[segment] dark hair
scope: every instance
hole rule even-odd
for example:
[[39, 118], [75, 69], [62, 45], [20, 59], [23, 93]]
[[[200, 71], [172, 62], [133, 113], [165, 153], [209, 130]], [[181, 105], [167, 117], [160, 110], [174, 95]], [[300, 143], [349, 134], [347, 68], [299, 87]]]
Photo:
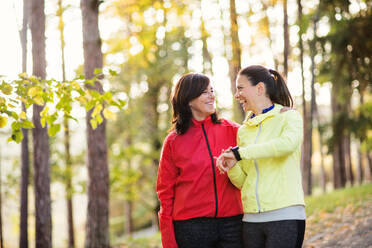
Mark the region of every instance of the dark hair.
[[[172, 126], [170, 131], [176, 130], [177, 134], [184, 134], [189, 128], [191, 124], [192, 112], [190, 107], [189, 102], [198, 97], [203, 93], [208, 86], [210, 82], [209, 78], [205, 75], [193, 73], [189, 73], [182, 76], [177, 83], [173, 92], [171, 99], [173, 109]], [[220, 123], [216, 112], [211, 115], [212, 121], [214, 124]]]
[[268, 96], [273, 103], [277, 103], [284, 106], [293, 107], [293, 100], [285, 82], [282, 76], [277, 71], [270, 69], [264, 67], [259, 65], [253, 65], [245, 68], [240, 71], [238, 75], [245, 75], [252, 84], [252, 85], [256, 85], [260, 82], [264, 83], [266, 88], [266, 92]]

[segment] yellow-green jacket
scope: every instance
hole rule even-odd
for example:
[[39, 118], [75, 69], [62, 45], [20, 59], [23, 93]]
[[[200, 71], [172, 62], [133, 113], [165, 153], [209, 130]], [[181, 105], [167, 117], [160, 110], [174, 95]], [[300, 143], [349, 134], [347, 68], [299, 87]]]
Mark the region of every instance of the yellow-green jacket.
[[291, 110], [281, 113], [280, 110], [283, 106], [275, 104], [274, 108], [268, 112], [257, 116], [251, 119], [249, 117], [251, 113], [248, 113], [247, 118], [239, 129], [237, 141], [239, 148], [239, 152], [242, 159], [233, 168], [228, 171], [228, 175], [232, 183], [241, 190], [241, 196], [244, 213], [255, 213], [273, 210], [295, 205], [304, 205], [304, 196], [302, 186], [300, 166], [301, 145], [303, 137], [303, 124], [302, 119], [298, 111]]

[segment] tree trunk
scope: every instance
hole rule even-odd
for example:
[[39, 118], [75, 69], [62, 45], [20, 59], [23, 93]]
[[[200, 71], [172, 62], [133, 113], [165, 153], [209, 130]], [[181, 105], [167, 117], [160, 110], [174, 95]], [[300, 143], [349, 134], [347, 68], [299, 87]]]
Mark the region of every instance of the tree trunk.
[[317, 123], [318, 132], [319, 136], [319, 143], [320, 151], [319, 149], [321, 159], [320, 164], [320, 183], [323, 193], [327, 192], [326, 191], [326, 183], [327, 179], [326, 174], [324, 163], [323, 144], [323, 133], [320, 127], [320, 117], [318, 109], [316, 102], [316, 96], [314, 93], [315, 104], [314, 113], [316, 117]]
[[[159, 133], [158, 125], [159, 121], [159, 112], [157, 111], [160, 88], [164, 84], [155, 82], [149, 82], [149, 89], [146, 95], [146, 103], [148, 107], [149, 105], [149, 110], [147, 116], [148, 129], [150, 136], [150, 140], [153, 152], [160, 151], [161, 147], [161, 142], [158, 135]], [[156, 204], [153, 213], [153, 226], [158, 227], [158, 212], [160, 209], [160, 202], [155, 194], [155, 200]], [[155, 178], [158, 169], [159, 161], [157, 158], [153, 158], [152, 162], [153, 166], [153, 171]], [[154, 189], [156, 186], [154, 183]]]
[[344, 153], [345, 158], [346, 176], [348, 182], [352, 185], [354, 184], [354, 177], [352, 167], [351, 155], [350, 144], [350, 135], [346, 134], [345, 135], [343, 139], [343, 142], [345, 154]]
[[[28, 129], [22, 129], [23, 137], [21, 144], [21, 187], [20, 210], [20, 229], [19, 248], [28, 248], [28, 196], [29, 174], [29, 157], [28, 134]], [[22, 50], [22, 72], [27, 72], [27, 37], [28, 15], [28, 10], [29, 8], [27, 0], [23, 0], [23, 20], [22, 29], [20, 33], [20, 37]], [[24, 103], [22, 103], [22, 108], [24, 112], [26, 112], [26, 108]]]
[[130, 200], [125, 200], [124, 206], [125, 212], [125, 219], [126, 219], [124, 228], [127, 235], [131, 236], [131, 235], [133, 231], [133, 221], [132, 214], [133, 210], [132, 201]]
[[65, 149], [65, 153], [66, 175], [66, 204], [67, 208], [68, 230], [68, 247], [71, 248], [75, 247], [74, 228], [73, 208], [72, 195], [73, 197], [72, 180], [72, 165], [70, 151], [70, 136], [69, 131], [70, 133], [68, 122], [68, 118], [64, 116], [64, 129], [65, 145], [64, 143]]
[[[235, 0], [230, 0], [230, 31], [231, 39], [232, 53], [232, 57], [229, 63], [229, 73], [231, 85], [232, 94], [235, 95], [236, 90], [235, 85], [235, 81], [238, 73], [241, 68], [241, 48], [238, 33], [238, 29], [237, 16], [235, 4]], [[233, 112], [234, 120], [240, 122], [244, 119], [245, 113], [241, 106], [237, 101], [233, 101]]]
[[[305, 195], [309, 195], [311, 186], [310, 186], [309, 170], [309, 166], [311, 166], [310, 150], [311, 138], [308, 131], [309, 129], [309, 125], [307, 108], [307, 104], [305, 98], [305, 82], [303, 70], [303, 44], [301, 34], [301, 28], [300, 30], [299, 37], [300, 59], [301, 70], [302, 86], [302, 97], [303, 119], [303, 126], [304, 140], [302, 146], [301, 166], [302, 170], [303, 188]], [[298, 20], [300, 26], [302, 22], [302, 7], [301, 0], [297, 0], [298, 8]]]
[[368, 166], [367, 170], [368, 174], [366, 172], [367, 176], [367, 180], [370, 181], [371, 181], [372, 175], [372, 155], [371, 153], [367, 151], [366, 154], [368, 165]]
[[[47, 126], [42, 127], [40, 121], [40, 112], [45, 108], [34, 103], [33, 108], [33, 121], [34, 127], [32, 131], [33, 135], [33, 152], [35, 199], [35, 211], [36, 233], [35, 237], [36, 247], [41, 248], [48, 248], [52, 246], [52, 233], [51, 210], [50, 185], [49, 151], [49, 139], [47, 131]], [[32, 38], [33, 75], [34, 75], [44, 80], [46, 76], [45, 42], [45, 23], [44, 0], [33, 0], [31, 5], [30, 26]]]
[[[271, 27], [269, 19], [268, 9], [268, 5], [263, 1], [261, 0], [261, 3], [263, 7], [263, 10], [265, 14], [264, 21], [266, 26], [267, 32], [267, 34], [266, 35], [269, 41], [269, 45], [273, 58], [274, 66], [275, 70], [278, 70], [278, 66], [279, 62], [278, 63], [277, 55], [274, 51], [273, 46], [273, 39], [271, 33], [272, 33], [270, 27]], [[301, 43], [302, 42], [302, 38], [299, 39], [301, 39]], [[302, 43], [300, 44], [302, 45]], [[301, 51], [301, 48], [300, 49]], [[303, 70], [303, 67], [302, 68]]]
[[[106, 124], [105, 119], [94, 131], [90, 123], [92, 110], [89, 110], [86, 117], [87, 131], [88, 161], [88, 202], [86, 226], [86, 232], [85, 247], [90, 248], [109, 248], [109, 177], [107, 155], [107, 149], [105, 128]], [[81, 0], [83, 32], [84, 62], [84, 70], [86, 79], [91, 79], [94, 75], [94, 70], [102, 67], [103, 62], [101, 48], [101, 41], [98, 26], [98, 18], [99, 0]], [[104, 93], [100, 82], [95, 83], [96, 88], [99, 92]]]
[[[315, 93], [315, 88], [314, 88], [316, 76], [315, 73], [315, 69], [316, 65], [314, 60], [316, 52], [315, 42], [316, 41], [311, 41], [309, 45], [310, 49], [311, 65], [311, 73], [312, 77], [311, 82], [311, 100], [310, 111], [308, 114], [307, 111], [305, 97], [304, 82], [303, 85], [303, 91], [302, 96], [303, 100], [304, 120], [304, 141], [303, 150], [305, 154], [303, 154], [303, 180], [304, 191], [305, 195], [312, 195], [312, 171], [311, 173], [312, 167], [312, 150], [313, 152], [312, 146], [313, 120], [314, 112], [316, 108]], [[316, 39], [317, 26], [318, 18], [314, 18], [313, 26], [314, 40]], [[302, 10], [302, 6], [299, 0], [299, 10], [303, 11]], [[303, 60], [301, 65], [303, 67]]]
[[361, 152], [360, 141], [358, 141], [357, 144], [358, 161], [357, 174], [357, 180], [358, 184], [362, 184], [364, 176], [363, 169], [363, 153]]
[[[71, 248], [75, 247], [74, 229], [72, 196], [73, 192], [72, 187], [72, 170], [71, 166], [72, 166], [71, 160], [70, 149], [70, 132], [69, 127], [68, 120], [67, 116], [64, 116], [64, 122], [63, 120], [64, 130], [64, 136], [65, 158], [65, 163], [66, 169], [65, 167], [66, 180], [65, 182], [67, 215], [68, 227], [68, 247]], [[64, 50], [65, 46], [64, 33], [64, 27], [63, 14], [64, 10], [62, 4], [62, 0], [58, 0], [58, 6], [57, 15], [59, 18], [59, 29], [60, 35], [61, 53], [62, 79], [65, 83], [66, 80], [65, 65], [65, 55]]]
[[333, 184], [335, 189], [339, 188], [344, 187], [346, 182], [345, 163], [344, 148], [342, 140], [343, 126], [344, 124], [338, 120], [338, 115], [341, 111], [340, 105], [337, 100], [338, 90], [339, 85], [333, 84], [331, 95], [332, 119], [333, 124], [332, 125], [333, 133], [334, 137], [333, 148]]
[[[203, 15], [202, 13], [200, 18], [201, 20], [200, 30], [201, 32], [201, 38], [203, 45], [202, 53], [203, 55], [203, 73], [211, 75], [212, 73], [212, 57], [208, 49], [207, 39], [209, 35], [205, 27], [205, 23], [204, 20]], [[200, 9], [202, 9], [202, 0], [200, 0]]]
[[287, 80], [288, 74], [288, 66], [289, 48], [289, 34], [288, 21], [287, 4], [287, 0], [283, 0], [283, 5], [284, 27], [284, 66], [284, 75]]
[[201, 37], [203, 45], [203, 73], [211, 75], [212, 73], [212, 57], [208, 50], [207, 38], [208, 36], [207, 32], [205, 28], [203, 17], [201, 17]]

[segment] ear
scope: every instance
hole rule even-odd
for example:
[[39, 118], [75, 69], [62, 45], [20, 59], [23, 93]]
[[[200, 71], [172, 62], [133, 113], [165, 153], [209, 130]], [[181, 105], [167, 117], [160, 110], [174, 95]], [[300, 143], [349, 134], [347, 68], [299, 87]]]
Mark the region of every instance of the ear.
[[263, 82], [259, 82], [256, 86], [257, 90], [257, 93], [259, 96], [264, 95], [266, 94], [266, 90], [265, 85]]

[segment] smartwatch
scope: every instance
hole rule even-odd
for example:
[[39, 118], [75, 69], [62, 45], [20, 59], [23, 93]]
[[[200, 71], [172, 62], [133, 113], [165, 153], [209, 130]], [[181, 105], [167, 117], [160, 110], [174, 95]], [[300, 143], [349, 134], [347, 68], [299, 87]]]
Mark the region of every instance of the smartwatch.
[[231, 149], [233, 153], [236, 160], [238, 161], [242, 160], [239, 152], [239, 148], [240, 147], [236, 146]]

